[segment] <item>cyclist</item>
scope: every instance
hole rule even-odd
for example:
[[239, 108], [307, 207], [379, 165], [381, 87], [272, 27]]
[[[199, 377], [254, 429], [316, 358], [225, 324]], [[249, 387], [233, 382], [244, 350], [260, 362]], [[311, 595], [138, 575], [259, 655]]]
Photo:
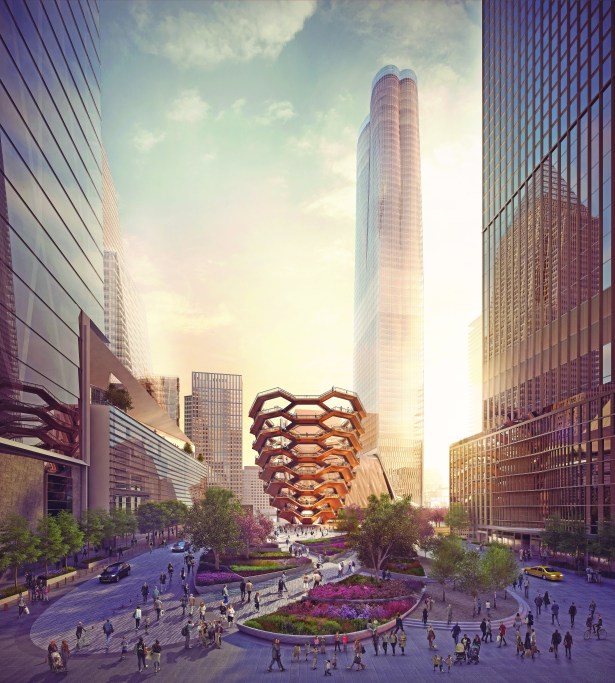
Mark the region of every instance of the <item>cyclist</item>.
[[596, 634], [598, 638], [599, 640], [600, 638], [600, 630], [603, 626], [602, 616], [599, 614], [596, 622], [593, 626], [593, 630]]

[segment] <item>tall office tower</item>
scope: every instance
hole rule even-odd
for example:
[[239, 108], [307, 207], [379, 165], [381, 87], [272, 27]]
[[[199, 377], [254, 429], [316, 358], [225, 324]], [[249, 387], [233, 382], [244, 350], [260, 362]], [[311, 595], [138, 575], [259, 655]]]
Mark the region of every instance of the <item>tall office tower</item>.
[[615, 492], [611, 483], [613, 403], [611, 352], [613, 337], [612, 264], [612, 203], [613, 159], [611, 146], [613, 1], [585, 0], [542, 2], [528, 0], [512, 3], [483, 0], [483, 380], [484, 436], [451, 445], [451, 500], [467, 503], [478, 533], [536, 544], [546, 516], [557, 514], [566, 521], [583, 521], [588, 533], [595, 533], [601, 523], [615, 518]]
[[102, 158], [104, 273], [105, 329], [111, 351], [135, 377], [147, 377], [151, 372], [151, 360], [144, 304], [125, 263], [124, 251], [121, 233], [116, 193], [104, 148]]
[[140, 378], [140, 382], [159, 405], [174, 421], [179, 428], [180, 418], [180, 384], [179, 377], [150, 375], [146, 377]]
[[3, 509], [33, 518], [62, 509], [79, 509], [87, 445], [83, 435], [85, 391], [81, 383], [83, 351], [79, 314], [83, 311], [100, 330], [104, 328], [101, 169], [99, 22], [98, 3], [86, 0], [64, 3], [29, 2], [5, 0], [0, 5], [0, 291], [0, 486]]
[[192, 440], [192, 395], [184, 396], [184, 432], [188, 438]]
[[212, 470], [213, 484], [230, 489], [240, 501], [242, 494], [242, 376], [235, 374], [192, 372], [192, 395], [191, 408], [192, 418], [191, 437], [196, 449], [196, 457], [203, 456], [205, 462]]
[[242, 472], [243, 476], [242, 483], [242, 505], [251, 507], [254, 513], [259, 512], [271, 518], [275, 517], [277, 512], [276, 508], [272, 506], [269, 494], [265, 490], [265, 486], [260, 476], [261, 469], [256, 465], [244, 467]]
[[476, 434], [481, 432], [483, 419], [482, 402], [482, 360], [483, 356], [482, 351], [482, 316], [478, 316], [470, 325], [468, 331], [468, 374], [467, 379], [468, 385], [467, 408], [467, 428], [469, 434]]
[[424, 412], [423, 405], [423, 275], [420, 162], [417, 83], [414, 72], [387, 65], [377, 73], [372, 84], [370, 112], [360, 131], [357, 150], [357, 177], [354, 342], [354, 387], [367, 412], [364, 422], [363, 454], [376, 454], [395, 495], [411, 495], [414, 502], [422, 502]]

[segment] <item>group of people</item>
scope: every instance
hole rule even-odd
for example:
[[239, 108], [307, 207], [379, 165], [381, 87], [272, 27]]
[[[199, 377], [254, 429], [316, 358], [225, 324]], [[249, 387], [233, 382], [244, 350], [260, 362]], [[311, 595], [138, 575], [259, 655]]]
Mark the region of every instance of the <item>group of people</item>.
[[41, 601], [48, 602], [49, 598], [49, 588], [46, 577], [41, 575], [41, 576], [35, 578], [31, 572], [27, 572], [25, 575], [25, 584], [30, 594], [30, 601]]

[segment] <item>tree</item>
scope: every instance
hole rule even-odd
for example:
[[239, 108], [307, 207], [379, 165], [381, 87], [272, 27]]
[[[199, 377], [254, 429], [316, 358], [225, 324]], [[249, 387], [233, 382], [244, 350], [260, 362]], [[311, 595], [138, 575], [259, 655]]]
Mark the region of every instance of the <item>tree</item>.
[[470, 524], [469, 516], [467, 511], [463, 505], [459, 503], [452, 503], [445, 517], [445, 522], [449, 527], [452, 534], [468, 528]]
[[88, 561], [90, 556], [90, 545], [96, 545], [102, 542], [105, 531], [103, 521], [102, 510], [85, 510], [81, 517], [80, 526], [87, 548], [87, 555]]
[[45, 568], [45, 575], [48, 575], [48, 566], [49, 562], [55, 562], [65, 555], [68, 547], [64, 544], [61, 530], [56, 520], [53, 516], [46, 515], [39, 519], [37, 525], [37, 534], [39, 542], [39, 557], [43, 557]]
[[610, 567], [611, 562], [615, 559], [615, 523], [611, 521], [605, 521], [600, 524], [598, 528], [598, 532], [595, 538], [590, 544], [591, 552], [602, 558], [606, 559]]
[[137, 529], [137, 520], [134, 514], [130, 510], [119, 508], [115, 508], [110, 511], [109, 516], [113, 526], [113, 535], [123, 537], [125, 543], [128, 534], [134, 533]]
[[131, 397], [128, 391], [124, 388], [109, 384], [108, 388], [105, 394], [105, 397], [108, 403], [124, 411], [125, 412], [133, 408]]
[[188, 514], [187, 521], [192, 541], [196, 547], [210, 548], [214, 556], [215, 569], [219, 571], [220, 561], [220, 555], [229, 547], [238, 547], [240, 543], [240, 532], [236, 517], [240, 514], [241, 508], [239, 502], [229, 490], [217, 487], [207, 488], [202, 500], [195, 503], [193, 507]]
[[164, 508], [166, 512], [167, 535], [170, 539], [170, 527], [177, 527], [179, 524], [183, 524], [186, 518], [188, 511], [188, 507], [181, 501], [174, 499], [171, 499], [160, 502]]
[[349, 505], [339, 510], [336, 521], [336, 529], [341, 532], [346, 533], [356, 533], [358, 530], [365, 517], [365, 512], [361, 507], [354, 505]]
[[437, 528], [442, 525], [448, 512], [448, 508], [437, 507], [439, 508], [429, 508], [430, 516], [430, 521], [434, 523]]
[[14, 568], [14, 584], [16, 589], [19, 568], [27, 563], [36, 561], [39, 556], [39, 540], [30, 530], [27, 520], [19, 515], [10, 513], [0, 524], [0, 570], [4, 571], [8, 568]]
[[377, 576], [388, 559], [395, 555], [412, 554], [418, 535], [416, 517], [413, 513], [409, 497], [392, 502], [387, 494], [382, 494], [378, 497], [372, 494], [368, 499], [368, 506], [365, 513], [365, 518], [360, 528], [349, 535], [349, 545], [356, 551], [360, 561]]
[[433, 517], [432, 510], [428, 508], [419, 508], [416, 512], [418, 527], [418, 546], [424, 551], [426, 556], [428, 551], [434, 550], [434, 528], [431, 523]]
[[479, 553], [473, 550], [465, 551], [462, 559], [459, 564], [455, 578], [461, 590], [471, 595], [474, 599], [481, 590], [485, 588], [487, 583], [481, 558]]
[[442, 601], [444, 602], [446, 598], [445, 593], [445, 585], [457, 575], [458, 567], [464, 559], [464, 549], [461, 541], [458, 537], [450, 535], [441, 539], [433, 552], [434, 556], [429, 575], [442, 585]]
[[584, 523], [580, 521], [577, 520], [571, 521], [566, 524], [566, 529], [561, 546], [563, 552], [567, 553], [577, 558], [582, 555], [583, 555], [588, 544], [588, 541]]
[[186, 441], [183, 447], [183, 451], [191, 455], [194, 453], [193, 448], [191, 444], [187, 442]]
[[80, 550], [84, 541], [84, 535], [80, 528], [78, 523], [72, 515], [65, 510], [61, 510], [55, 518], [55, 520], [60, 530], [65, 550], [64, 549], [65, 569], [69, 566], [67, 560], [68, 554], [74, 553]]
[[149, 534], [164, 528], [167, 514], [163, 509], [159, 503], [152, 501], [148, 501], [141, 504], [137, 509], [137, 515], [138, 527], [141, 533], [146, 533], [149, 539]]
[[558, 514], [555, 514], [548, 517], [545, 521], [545, 528], [541, 535], [541, 542], [548, 547], [552, 552], [556, 554], [563, 550], [567, 535], [567, 531], [565, 525]]
[[487, 549], [483, 557], [483, 568], [486, 579], [487, 585], [493, 592], [495, 597], [497, 591], [502, 590], [509, 586], [517, 576], [518, 570], [516, 561], [512, 553], [507, 547], [496, 544], [492, 544]]
[[267, 538], [273, 532], [273, 523], [260, 512], [253, 514], [250, 512], [242, 513], [236, 515], [236, 520], [239, 530], [240, 539], [244, 549], [245, 558], [249, 559], [251, 547], [265, 543]]

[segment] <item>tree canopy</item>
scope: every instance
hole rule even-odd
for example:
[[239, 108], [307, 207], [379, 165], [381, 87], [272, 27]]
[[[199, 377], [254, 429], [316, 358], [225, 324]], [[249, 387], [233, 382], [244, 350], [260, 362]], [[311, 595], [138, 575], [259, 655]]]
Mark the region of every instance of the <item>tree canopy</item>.
[[61, 534], [64, 547], [64, 553], [65, 567], [68, 567], [68, 554], [77, 552], [82, 547], [84, 540], [84, 535], [79, 526], [77, 521], [67, 510], [61, 510], [55, 518], [55, 519]]
[[429, 575], [441, 584], [442, 588], [442, 600], [445, 601], [445, 585], [458, 575], [459, 569], [464, 558], [465, 552], [461, 540], [457, 537], [453, 535], [441, 538], [433, 552], [433, 559]]
[[38, 539], [30, 529], [26, 519], [16, 514], [10, 514], [0, 522], [0, 570], [4, 571], [8, 568], [14, 568], [14, 583], [16, 589], [19, 568], [25, 564], [36, 561], [40, 555]]
[[487, 549], [483, 557], [483, 564], [485, 577], [487, 586], [495, 592], [504, 589], [511, 584], [518, 574], [518, 567], [512, 552], [507, 547], [497, 544], [492, 544]]
[[252, 547], [265, 543], [267, 539], [273, 531], [273, 522], [267, 517], [260, 512], [242, 512], [235, 517], [239, 531], [239, 537], [244, 549], [245, 558], [249, 558]]
[[445, 517], [445, 522], [450, 528], [452, 534], [468, 528], [470, 524], [470, 521], [468, 513], [465, 507], [460, 503], [452, 503]]
[[39, 542], [39, 553], [45, 564], [45, 574], [48, 574], [48, 566], [49, 562], [55, 562], [68, 553], [67, 545], [64, 543], [61, 529], [55, 517], [47, 515], [38, 520], [37, 527], [37, 534]]

